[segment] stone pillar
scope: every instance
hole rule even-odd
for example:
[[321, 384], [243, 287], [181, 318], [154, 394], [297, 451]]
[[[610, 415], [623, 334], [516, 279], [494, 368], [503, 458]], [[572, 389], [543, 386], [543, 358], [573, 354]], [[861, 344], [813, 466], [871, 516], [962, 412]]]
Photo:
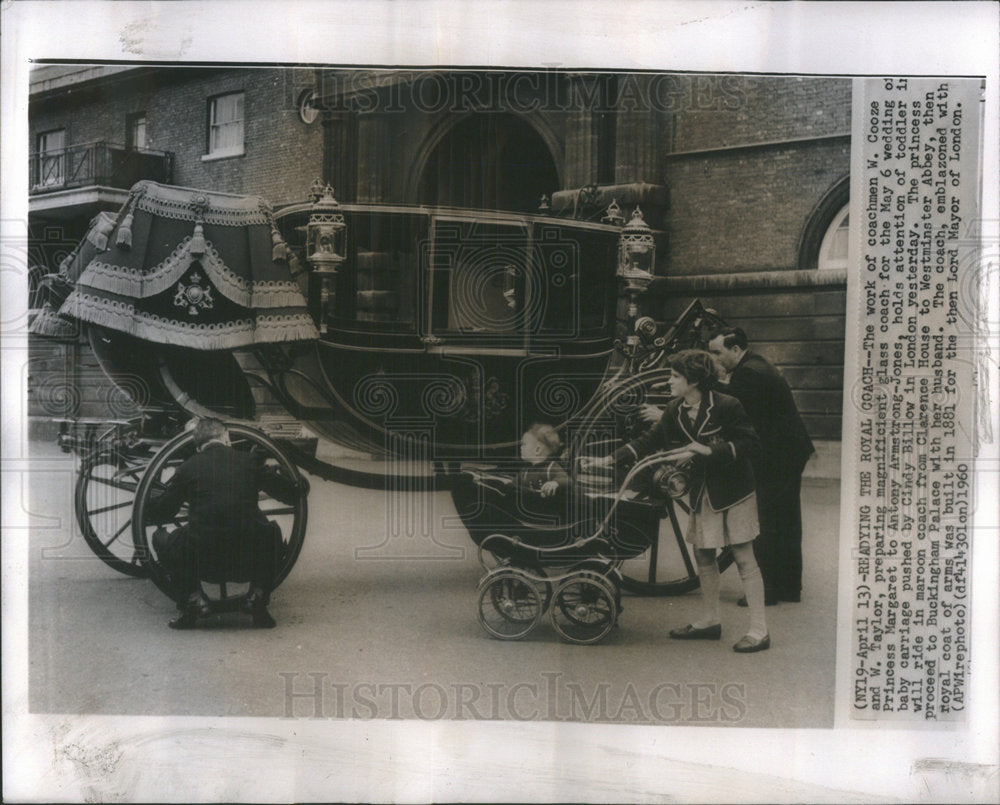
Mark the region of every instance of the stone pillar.
[[324, 147], [324, 180], [333, 186], [336, 197], [341, 201], [355, 201], [357, 191], [357, 116], [350, 111], [324, 111], [322, 116]]
[[570, 109], [566, 130], [565, 161], [565, 189], [576, 188], [597, 182], [598, 156], [598, 128], [593, 109], [600, 101], [600, 89], [597, 75], [573, 75], [568, 77]]
[[616, 163], [615, 180], [617, 184], [645, 183], [660, 184], [663, 180], [658, 157], [658, 116], [651, 106], [649, 89], [652, 76], [627, 74], [620, 77], [618, 91], [618, 117], [616, 131]]
[[386, 113], [376, 111], [359, 115], [358, 119], [357, 154], [356, 176], [357, 180], [356, 201], [370, 203], [390, 200], [390, 167], [393, 163], [391, 131]]

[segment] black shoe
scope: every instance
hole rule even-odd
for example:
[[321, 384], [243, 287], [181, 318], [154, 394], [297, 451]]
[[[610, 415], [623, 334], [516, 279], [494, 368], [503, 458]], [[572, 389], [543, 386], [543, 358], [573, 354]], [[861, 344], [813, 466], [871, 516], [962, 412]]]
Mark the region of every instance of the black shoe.
[[670, 630], [669, 634], [670, 638], [684, 640], [719, 640], [721, 637], [721, 624], [717, 624], [701, 628], [697, 628], [689, 624], [681, 629]]
[[273, 628], [277, 625], [276, 622], [267, 609], [268, 599], [267, 595], [261, 590], [256, 590], [248, 596], [245, 602], [245, 606], [251, 614], [252, 624], [254, 628]]
[[[772, 596], [765, 596], [765, 606], [773, 606], [778, 605], [779, 601], [785, 600], [776, 595]], [[748, 605], [745, 595], [737, 600], [737, 606], [746, 608]]]
[[733, 647], [734, 652], [741, 653], [753, 653], [766, 650], [770, 648], [771, 643], [769, 635], [766, 635], [762, 638], [754, 638], [747, 635], [740, 639]]
[[195, 627], [199, 618], [204, 618], [211, 614], [211, 609], [208, 601], [202, 595], [198, 594], [189, 598], [180, 615], [174, 619], [168, 622], [168, 626], [173, 629], [180, 630], [191, 629]]
[[273, 628], [277, 626], [276, 622], [267, 609], [266, 605], [261, 604], [255, 607], [251, 612], [252, 624], [254, 628]]
[[187, 609], [177, 617], [168, 622], [168, 627], [177, 630], [186, 630], [195, 628], [197, 623], [198, 615], [197, 611], [191, 609]]

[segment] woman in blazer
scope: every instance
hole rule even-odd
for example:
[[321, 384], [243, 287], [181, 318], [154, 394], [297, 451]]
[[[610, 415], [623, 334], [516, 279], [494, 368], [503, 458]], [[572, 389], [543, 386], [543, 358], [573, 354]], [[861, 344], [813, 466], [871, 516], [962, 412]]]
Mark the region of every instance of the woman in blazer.
[[691, 482], [689, 494], [691, 511], [686, 538], [694, 547], [702, 594], [702, 615], [696, 622], [670, 632], [673, 639], [718, 639], [722, 636], [719, 614], [720, 579], [715, 551], [728, 545], [732, 549], [746, 595], [750, 613], [750, 629], [733, 647], [736, 652], [747, 653], [769, 649], [770, 640], [766, 624], [763, 580], [751, 546], [759, 531], [752, 463], [761, 449], [759, 440], [739, 400], [714, 390], [718, 372], [711, 354], [700, 350], [685, 350], [669, 357], [671, 399], [657, 425], [614, 453], [594, 462], [602, 466], [635, 461], [657, 450], [667, 450], [664, 456], [687, 467]]

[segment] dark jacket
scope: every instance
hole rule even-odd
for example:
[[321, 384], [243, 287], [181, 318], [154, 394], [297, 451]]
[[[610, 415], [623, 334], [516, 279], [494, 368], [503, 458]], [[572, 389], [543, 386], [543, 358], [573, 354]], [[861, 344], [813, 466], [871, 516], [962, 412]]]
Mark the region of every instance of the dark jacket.
[[687, 445], [693, 441], [710, 446], [712, 451], [710, 456], [696, 455], [688, 466], [691, 481], [690, 498], [692, 508], [696, 508], [703, 492], [707, 493], [709, 505], [715, 511], [726, 509], [755, 493], [755, 484], [752, 463], [759, 453], [760, 443], [749, 418], [738, 400], [726, 394], [711, 391], [704, 395], [697, 415], [692, 423], [680, 397], [669, 400], [658, 424], [613, 454], [615, 462], [634, 461], [656, 451]]
[[558, 485], [557, 494], [564, 494], [569, 485], [569, 478], [567, 472], [558, 460], [551, 459], [537, 464], [526, 464], [518, 475], [518, 481], [522, 487], [536, 493], [540, 493], [543, 485], [550, 481], [556, 481]]
[[205, 546], [238, 544], [268, 522], [258, 506], [258, 491], [262, 490], [282, 501], [291, 504], [295, 498], [295, 484], [283, 478], [276, 472], [265, 468], [255, 456], [218, 443], [210, 443], [206, 448], [181, 464], [161, 495], [151, 500], [147, 510], [151, 522], [168, 521], [186, 501], [189, 509], [189, 527], [198, 543]]
[[809, 457], [814, 451], [814, 447], [796, 407], [792, 393], [786, 381], [773, 365], [757, 353], [747, 352], [732, 372], [725, 392], [740, 400], [761, 442], [761, 468], [767, 472], [786, 470], [801, 471]]

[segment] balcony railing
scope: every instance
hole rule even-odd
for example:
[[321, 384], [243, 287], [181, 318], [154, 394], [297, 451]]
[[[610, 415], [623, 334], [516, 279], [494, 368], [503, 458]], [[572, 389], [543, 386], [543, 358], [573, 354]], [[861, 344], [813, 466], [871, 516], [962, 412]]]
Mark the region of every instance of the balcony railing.
[[173, 153], [148, 149], [128, 148], [103, 142], [99, 142], [50, 151], [30, 153], [30, 193], [35, 194], [96, 185], [127, 189], [142, 178], [168, 184], [172, 183]]

